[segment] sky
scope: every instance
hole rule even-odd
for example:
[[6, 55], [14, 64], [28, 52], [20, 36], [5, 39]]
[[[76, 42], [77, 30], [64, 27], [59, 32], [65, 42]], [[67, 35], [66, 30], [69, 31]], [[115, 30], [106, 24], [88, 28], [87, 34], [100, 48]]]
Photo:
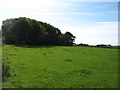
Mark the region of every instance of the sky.
[[105, 44], [118, 45], [118, 0], [0, 0], [0, 26], [2, 25], [2, 21], [6, 19], [13, 18], [21, 17], [25, 17], [38, 20], [39, 21], [47, 22], [48, 23], [60, 29], [62, 33], [65, 33], [67, 31], [71, 32], [76, 38], [75, 43], [80, 44], [78, 43], [83, 43], [92, 45], [101, 44]]

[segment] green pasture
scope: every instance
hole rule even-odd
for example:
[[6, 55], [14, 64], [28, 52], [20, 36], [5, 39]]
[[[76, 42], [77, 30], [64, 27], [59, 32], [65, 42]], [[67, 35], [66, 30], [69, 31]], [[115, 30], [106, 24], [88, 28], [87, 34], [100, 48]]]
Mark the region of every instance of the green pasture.
[[2, 54], [3, 62], [7, 62], [10, 66], [10, 75], [4, 83], [3, 81], [3, 87], [6, 88], [117, 88], [118, 86], [118, 50], [116, 49], [103, 48], [87, 47], [67, 46], [27, 46], [21, 47], [10, 45], [4, 45], [2, 49]]

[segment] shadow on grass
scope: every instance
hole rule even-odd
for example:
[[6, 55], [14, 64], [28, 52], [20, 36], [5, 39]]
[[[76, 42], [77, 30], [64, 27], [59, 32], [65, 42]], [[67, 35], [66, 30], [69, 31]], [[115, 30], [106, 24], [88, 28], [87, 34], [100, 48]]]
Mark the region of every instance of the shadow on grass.
[[71, 62], [74, 60], [68, 59], [67, 59], [64, 61]]
[[85, 69], [81, 69], [83, 70], [75, 70], [68, 73], [69, 74], [79, 73], [85, 75], [93, 75], [93, 72], [89, 70]]

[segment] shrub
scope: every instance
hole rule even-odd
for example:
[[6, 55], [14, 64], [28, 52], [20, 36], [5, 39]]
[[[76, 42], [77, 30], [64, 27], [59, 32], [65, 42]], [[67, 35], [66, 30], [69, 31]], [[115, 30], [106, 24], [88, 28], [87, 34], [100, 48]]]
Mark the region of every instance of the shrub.
[[5, 82], [6, 80], [10, 75], [10, 67], [8, 63], [7, 62], [3, 62], [2, 65], [2, 81]]

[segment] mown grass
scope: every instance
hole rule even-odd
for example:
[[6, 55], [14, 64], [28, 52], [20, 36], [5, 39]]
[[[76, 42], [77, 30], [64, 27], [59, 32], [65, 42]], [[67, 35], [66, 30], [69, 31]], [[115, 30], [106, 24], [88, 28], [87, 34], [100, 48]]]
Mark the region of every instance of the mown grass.
[[3, 83], [3, 87], [10, 88], [117, 88], [118, 86], [118, 50], [116, 49], [101, 48], [85, 47], [81, 47], [61, 46], [48, 46], [28, 47], [19, 47], [11, 45], [5, 45], [3, 48], [3, 61], [7, 61], [9, 63], [10, 67], [10, 72], [11, 76], [7, 79], [7, 81]]

